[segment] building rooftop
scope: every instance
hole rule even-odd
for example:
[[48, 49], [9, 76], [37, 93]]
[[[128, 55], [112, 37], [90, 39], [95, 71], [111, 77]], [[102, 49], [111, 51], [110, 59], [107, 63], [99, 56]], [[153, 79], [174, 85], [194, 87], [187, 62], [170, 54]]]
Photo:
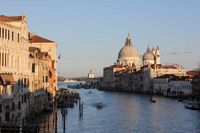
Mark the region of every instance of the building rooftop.
[[30, 42], [33, 43], [55, 43], [55, 42], [48, 39], [42, 37], [38, 35], [32, 35], [30, 38]]
[[117, 64], [107, 67], [104, 68], [124, 68], [124, 66], [119, 64]]
[[187, 75], [193, 78], [194, 77], [200, 76], [200, 72], [198, 71], [187, 71]]
[[177, 80], [181, 81], [190, 80], [190, 77], [188, 76], [177, 76], [173, 74], [168, 74], [161, 76], [154, 78], [155, 79], [167, 79], [167, 78], [172, 81], [172, 80], [175, 81], [179, 81]]
[[10, 16], [0, 15], [0, 21], [3, 22], [7, 22], [18, 21], [25, 20], [26, 16]]

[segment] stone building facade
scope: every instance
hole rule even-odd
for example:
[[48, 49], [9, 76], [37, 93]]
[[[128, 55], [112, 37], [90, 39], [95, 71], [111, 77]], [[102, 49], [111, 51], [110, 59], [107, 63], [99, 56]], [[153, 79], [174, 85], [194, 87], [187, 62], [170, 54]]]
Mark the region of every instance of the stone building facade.
[[149, 65], [142, 67], [141, 70], [143, 74], [143, 91], [146, 92], [152, 92], [153, 90], [153, 79], [157, 77], [159, 77], [165, 75], [172, 74], [178, 76], [186, 76], [187, 74], [186, 75], [187, 70], [183, 68], [182, 67], [181, 65], [173, 64], [164, 65], [160, 64], [156, 64], [150, 65], [149, 63]]
[[35, 47], [40, 49], [42, 53], [43, 52], [46, 52], [51, 58], [51, 62], [50, 60], [48, 65], [49, 73], [49, 77], [48, 79], [49, 83], [53, 96], [55, 96], [57, 87], [57, 68], [56, 64], [57, 56], [56, 52], [57, 46], [55, 42], [48, 39], [42, 37], [38, 35], [32, 34], [30, 34], [30, 37], [31, 47]]
[[[29, 79], [29, 72], [28, 65], [27, 65], [29, 61], [29, 53], [28, 49], [30, 45], [28, 36], [29, 32], [29, 30], [25, 16], [13, 16], [15, 17], [0, 16], [0, 75], [3, 82], [1, 85], [3, 88], [2, 94], [0, 94], [1, 100], [2, 113], [0, 113], [1, 118], [1, 122], [3, 122], [6, 124], [11, 122], [15, 122], [24, 117], [27, 115], [27, 108], [24, 107], [30, 104], [29, 100], [30, 96], [30, 93], [26, 93], [28, 89]], [[26, 97], [26, 100], [22, 99], [22, 97]]]
[[164, 76], [157, 77], [153, 79], [153, 92], [156, 94], [160, 94], [166, 96], [177, 97], [181, 97], [189, 95], [193, 94], [192, 93], [192, 88], [191, 79], [187, 76], [176, 76], [172, 74], [168, 74], [166, 75], [162, 75]]
[[106, 89], [111, 90], [115, 88], [116, 80], [115, 73], [125, 69], [126, 68], [122, 65], [112, 65], [112, 66], [104, 68], [103, 73], [103, 81], [101, 81], [100, 85], [102, 89]]
[[[35, 107], [35, 96], [38, 95], [38, 90], [43, 90], [43, 92], [49, 91], [53, 94], [56, 87], [56, 45], [54, 41], [50, 42], [44, 44], [47, 46], [33, 46], [33, 40], [28, 27], [26, 16], [5, 16], [1, 15], [0, 18], [0, 124], [13, 126], [19, 125], [19, 122], [24, 120], [33, 110]], [[50, 80], [44, 80], [49, 78], [49, 70], [52, 70], [54, 75], [52, 83], [54, 85], [50, 86], [51, 83]], [[51, 48], [50, 51], [44, 51], [48, 48], [45, 47]], [[43, 108], [43, 104], [40, 104], [39, 107]], [[44, 97], [39, 97], [44, 101], [45, 101]], [[48, 97], [47, 93], [42, 93], [44, 94]]]

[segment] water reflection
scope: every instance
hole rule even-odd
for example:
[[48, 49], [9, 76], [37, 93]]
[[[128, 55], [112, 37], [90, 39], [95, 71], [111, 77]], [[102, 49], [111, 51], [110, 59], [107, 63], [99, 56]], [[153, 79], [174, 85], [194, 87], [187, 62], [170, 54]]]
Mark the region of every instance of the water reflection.
[[[142, 133], [140, 132], [149, 133], [196, 133], [200, 132], [200, 112], [196, 111], [186, 110], [183, 105], [183, 104], [172, 99], [165, 98], [161, 97], [153, 97], [158, 102], [154, 103], [149, 102], [149, 97], [148, 96], [132, 94], [127, 93], [107, 92], [100, 91], [96, 90], [91, 90], [92, 91], [89, 95], [88, 90], [81, 89], [76, 91], [80, 92], [81, 97], [84, 102], [84, 107], [83, 118], [80, 119], [78, 113], [78, 106], [72, 109], [68, 109], [68, 114], [66, 120], [66, 132], [69, 133], [132, 133]], [[58, 132], [61, 133], [63, 132], [63, 126], [60, 111], [58, 111]], [[94, 104], [100, 102], [105, 103], [106, 107], [100, 110], [93, 106]]]

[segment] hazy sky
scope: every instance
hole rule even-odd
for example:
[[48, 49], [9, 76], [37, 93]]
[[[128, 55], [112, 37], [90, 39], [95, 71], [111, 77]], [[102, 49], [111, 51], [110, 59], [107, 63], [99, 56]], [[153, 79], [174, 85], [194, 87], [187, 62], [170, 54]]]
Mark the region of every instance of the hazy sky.
[[0, 0], [0, 14], [7, 15], [26, 15], [28, 20], [29, 27], [31, 32], [36, 33], [44, 37], [48, 38], [57, 42], [58, 46], [58, 54], [61, 54], [61, 59], [58, 63], [59, 74], [66, 76], [86, 76], [91, 67], [97, 75], [102, 75], [103, 67], [111, 65], [116, 62], [118, 53], [120, 49], [124, 44], [127, 34], [130, 33], [133, 39], [133, 43], [141, 55], [145, 52], [148, 44], [151, 46], [155, 46], [159, 45], [162, 54], [161, 59], [161, 63], [177, 63], [181, 64], [186, 68], [191, 69], [198, 66], [197, 65], [200, 61], [200, 0], [70, 0]]

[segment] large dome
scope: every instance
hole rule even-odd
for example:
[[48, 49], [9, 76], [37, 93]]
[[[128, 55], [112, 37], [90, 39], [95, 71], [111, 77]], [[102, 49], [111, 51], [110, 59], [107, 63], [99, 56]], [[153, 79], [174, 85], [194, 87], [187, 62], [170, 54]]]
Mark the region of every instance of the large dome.
[[133, 67], [133, 66], [137, 68], [141, 67], [140, 66], [140, 57], [137, 51], [132, 45], [132, 40], [129, 34], [128, 37], [126, 39], [125, 46], [120, 49], [118, 56], [118, 61], [117, 59], [118, 64], [124, 65], [125, 66], [127, 65]]
[[122, 48], [121, 49], [118, 55], [118, 59], [122, 59], [131, 58], [138, 57], [139, 55], [136, 49], [131, 46], [125, 46]]

